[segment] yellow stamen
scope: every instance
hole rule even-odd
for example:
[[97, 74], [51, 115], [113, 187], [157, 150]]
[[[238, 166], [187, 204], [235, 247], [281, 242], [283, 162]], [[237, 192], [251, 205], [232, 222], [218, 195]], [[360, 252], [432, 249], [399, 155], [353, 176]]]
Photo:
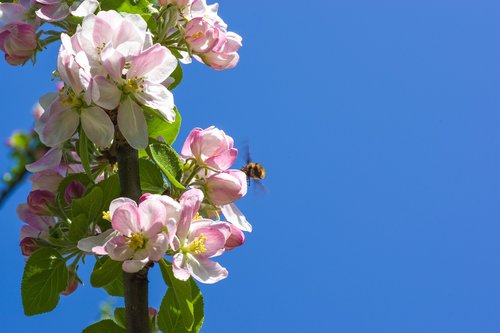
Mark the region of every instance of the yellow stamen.
[[133, 233], [129, 239], [130, 240], [129, 247], [134, 250], [141, 249], [143, 248], [145, 244], [145, 240], [142, 234], [143, 233]]
[[111, 222], [111, 215], [109, 211], [103, 211], [102, 213], [102, 217], [103, 219], [108, 221]]
[[203, 34], [204, 33], [200, 31], [190, 36], [187, 37], [189, 37], [195, 39], [193, 38], [198, 38], [202, 36]]
[[193, 216], [193, 221], [200, 220], [204, 218], [199, 214], [199, 213], [198, 211], [194, 217]]
[[197, 254], [201, 254], [206, 252], [207, 251], [204, 245], [204, 244], [207, 239], [205, 235], [201, 234], [193, 240], [189, 245], [186, 250], [191, 253]]

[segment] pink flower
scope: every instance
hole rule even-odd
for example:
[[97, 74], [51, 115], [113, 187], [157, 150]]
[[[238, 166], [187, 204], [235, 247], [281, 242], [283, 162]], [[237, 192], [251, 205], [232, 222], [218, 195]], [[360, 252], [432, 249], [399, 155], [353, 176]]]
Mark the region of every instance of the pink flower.
[[37, 38], [34, 27], [29, 24], [22, 22], [13, 22], [15, 23], [10, 23], [0, 28], [0, 48], [5, 54], [6, 61], [11, 65], [21, 65], [23, 64], [32, 57], [37, 47]]
[[245, 241], [245, 236], [243, 232], [238, 228], [232, 224], [229, 224], [229, 225], [231, 229], [231, 234], [229, 238], [227, 240], [225, 245], [225, 249], [227, 250], [231, 250], [235, 248], [236, 247], [243, 245]]
[[29, 237], [36, 239], [41, 239], [45, 240], [48, 238], [50, 229], [56, 222], [54, 217], [50, 216], [41, 216], [37, 214], [30, 209], [27, 204], [22, 204], [17, 207], [16, 212], [19, 218], [26, 223], [21, 229], [20, 239], [21, 241], [26, 238]]
[[[176, 68], [177, 60], [168, 49], [160, 44], [156, 44], [132, 57], [128, 63], [120, 51], [109, 48], [103, 52], [102, 59], [103, 65], [111, 77], [111, 81], [101, 76], [94, 78], [95, 89], [93, 93], [95, 103], [103, 107], [110, 106], [118, 107], [118, 113], [117, 120], [120, 130], [131, 146], [137, 149], [144, 149], [148, 143], [147, 124], [140, 104], [144, 105], [158, 111], [167, 121], [171, 122], [175, 120], [173, 94], [162, 84]], [[116, 101], [113, 106], [106, 102], [110, 100]], [[101, 99], [102, 95], [106, 100]]]
[[218, 206], [228, 204], [237, 200], [247, 194], [247, 177], [241, 170], [229, 170], [224, 172], [216, 173], [206, 178], [205, 188], [206, 186], [206, 192], [212, 203]]
[[216, 27], [209, 21], [204, 18], [194, 18], [188, 22], [185, 28], [185, 38], [187, 42], [195, 53], [206, 53], [212, 50], [217, 44], [219, 40], [220, 30]]
[[239, 58], [238, 50], [242, 45], [242, 38], [238, 34], [231, 32], [227, 32], [225, 38], [221, 38], [218, 43], [210, 52], [202, 54], [198, 56], [201, 60], [203, 62], [214, 69], [219, 70], [229, 69], [233, 68], [238, 64]]
[[91, 237], [81, 240], [78, 244], [78, 248], [86, 252], [93, 252], [100, 255], [108, 255], [112, 260], [123, 261], [122, 267], [124, 271], [131, 273], [138, 272], [150, 261], [159, 261], [165, 253], [175, 234], [175, 228], [181, 212], [181, 205], [168, 196], [151, 195], [138, 205], [133, 200], [126, 198], [114, 199], [110, 206], [111, 223], [114, 230], [107, 231], [98, 236]]
[[[231, 238], [232, 232], [230, 225], [224, 222], [216, 222], [206, 219], [194, 219], [197, 213], [203, 198], [203, 193], [197, 189], [191, 189], [184, 193], [180, 200], [182, 207], [182, 214], [177, 229], [176, 237], [174, 241], [174, 248], [177, 252], [173, 257], [173, 271], [176, 278], [182, 280], [186, 280], [191, 276], [201, 282], [211, 284], [219, 281], [227, 277], [228, 271], [218, 263], [211, 260], [211, 258], [221, 255], [225, 250], [227, 241]], [[231, 240], [230, 246], [239, 242], [237, 241]]]
[[49, 22], [55, 22], [63, 20], [70, 14], [74, 16], [80, 17], [84, 17], [88, 15], [93, 13], [97, 8], [99, 3], [97, 0], [78, 0], [72, 2], [70, 7], [65, 0], [36, 0], [36, 3], [41, 7], [36, 11], [36, 15], [43, 20]]
[[34, 190], [29, 193], [27, 200], [28, 205], [32, 212], [36, 214], [45, 215], [51, 215], [51, 209], [55, 203], [55, 196], [52, 192], [45, 190]]
[[184, 144], [181, 151], [181, 155], [186, 158], [194, 158], [199, 164], [213, 168], [217, 170], [227, 170], [234, 162], [237, 156], [238, 150], [232, 146], [234, 146], [234, 141], [231, 137], [226, 135], [223, 131], [212, 126], [206, 129], [196, 128], [191, 131]]

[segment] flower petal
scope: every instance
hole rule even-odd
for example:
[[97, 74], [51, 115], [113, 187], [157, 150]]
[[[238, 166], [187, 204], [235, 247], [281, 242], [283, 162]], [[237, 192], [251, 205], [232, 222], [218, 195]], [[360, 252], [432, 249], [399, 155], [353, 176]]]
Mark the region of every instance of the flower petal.
[[130, 204], [133, 206], [137, 207], [137, 205], [135, 201], [129, 198], [125, 197], [115, 198], [110, 204], [110, 208], [109, 209], [111, 217], [112, 217], [116, 209], [125, 204]]
[[159, 261], [164, 255], [167, 250], [168, 246], [168, 242], [167, 237], [165, 234], [157, 234], [149, 239], [147, 244], [146, 249], [148, 252], [150, 260], [155, 261]]
[[143, 113], [139, 105], [130, 98], [126, 98], [119, 107], [118, 112], [118, 124], [121, 132], [129, 144], [134, 148], [139, 150], [147, 148], [148, 142], [148, 135], [147, 124]]
[[105, 249], [109, 256], [112, 260], [121, 261], [126, 260], [130, 258], [134, 255], [134, 250], [129, 247], [127, 238], [123, 236], [117, 236], [113, 238], [106, 244]]
[[137, 233], [141, 231], [141, 224], [139, 212], [137, 207], [131, 204], [124, 204], [115, 210], [112, 216], [112, 221], [111, 221], [113, 228], [128, 237], [133, 233]]
[[117, 232], [113, 229], [109, 229], [96, 236], [93, 236], [82, 239], [78, 242], [77, 246], [81, 251], [89, 253], [94, 253], [98, 255], [107, 255], [107, 251], [105, 249], [106, 244], [113, 238], [117, 236]]
[[26, 165], [26, 169], [33, 173], [56, 168], [61, 163], [62, 155], [62, 150], [59, 148], [51, 148], [42, 158], [35, 162], [30, 164]]
[[215, 283], [227, 277], [228, 275], [228, 271], [218, 263], [210, 260], [210, 259], [201, 257], [197, 257], [187, 254], [188, 259], [186, 261], [187, 270], [190, 272], [191, 276], [202, 283], [211, 284]]
[[240, 229], [240, 230], [250, 232], [252, 231], [252, 225], [248, 222], [246, 218], [238, 208], [232, 203], [230, 204], [221, 206], [222, 213], [223, 213], [227, 221], [230, 222]]
[[167, 218], [166, 213], [165, 206], [161, 202], [154, 200], [144, 200], [138, 207], [141, 220], [141, 226], [143, 233], [150, 237], [152, 237], [157, 234], [160, 233], [165, 224]]
[[182, 240], [184, 240], [188, 234], [191, 223], [199, 208], [204, 196], [202, 191], [198, 189], [190, 189], [183, 194], [180, 199], [180, 203], [182, 207], [182, 211], [180, 220], [177, 227], [177, 236]]
[[127, 73], [127, 78], [144, 78], [154, 83], [161, 83], [166, 80], [169, 76], [177, 67], [177, 60], [167, 48], [158, 44], [156, 44], [142, 52], [131, 60], [131, 69]]
[[145, 259], [132, 260], [128, 260], [124, 261], [122, 265], [122, 269], [126, 272], [131, 273], [135, 273], [140, 271], [149, 262], [149, 258], [145, 258]]
[[106, 109], [111, 110], [115, 109], [119, 104], [121, 97], [121, 92], [114, 83], [107, 79], [103, 76], [96, 76], [93, 78], [92, 91], [91, 93], [92, 97], [92, 101], [99, 106]]
[[72, 137], [79, 125], [80, 117], [76, 111], [58, 102], [52, 104], [49, 116], [41, 134], [40, 138], [43, 143], [50, 147], [56, 147], [63, 143]]
[[110, 146], [113, 140], [114, 136], [114, 126], [109, 117], [104, 110], [99, 107], [94, 106], [86, 109], [82, 110], [81, 117], [81, 121], [83, 129], [91, 141], [100, 147], [106, 148]]
[[180, 280], [185, 281], [189, 279], [190, 275], [189, 271], [185, 268], [184, 269], [185, 264], [184, 259], [185, 261], [185, 257], [183, 253], [178, 253], [173, 256], [172, 265], [172, 269], [175, 277]]

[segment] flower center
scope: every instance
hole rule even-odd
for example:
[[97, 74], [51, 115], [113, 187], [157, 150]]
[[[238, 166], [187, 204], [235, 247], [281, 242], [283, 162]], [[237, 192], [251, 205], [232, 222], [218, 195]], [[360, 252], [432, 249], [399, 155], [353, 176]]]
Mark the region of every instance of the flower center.
[[186, 36], [193, 39], [194, 39], [198, 38], [202, 36], [203, 36], [203, 32], [200, 31], [190, 36]]
[[127, 79], [125, 84], [123, 86], [123, 92], [126, 94], [134, 94], [134, 93], [143, 91], [144, 87], [143, 83], [143, 79], [139, 78], [140, 79], [135, 78], [133, 79]]
[[204, 244], [207, 239], [205, 235], [201, 234], [193, 240], [188, 246], [186, 251], [192, 253], [197, 254], [201, 254], [206, 252], [207, 251], [204, 245]]
[[134, 250], [141, 249], [143, 249], [145, 245], [145, 240], [143, 235], [141, 234], [143, 233], [133, 233], [129, 239], [129, 247]]
[[102, 217], [103, 219], [108, 221], [111, 222], [111, 215], [109, 211], [103, 211], [102, 213]]

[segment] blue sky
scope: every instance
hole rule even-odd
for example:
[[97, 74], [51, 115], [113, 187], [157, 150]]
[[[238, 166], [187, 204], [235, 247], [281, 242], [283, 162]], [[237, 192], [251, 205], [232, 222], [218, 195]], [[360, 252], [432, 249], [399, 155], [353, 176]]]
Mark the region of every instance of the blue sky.
[[[185, 68], [184, 82], [175, 91], [175, 98], [184, 119], [179, 146], [192, 127], [218, 126], [234, 137], [237, 143], [250, 142], [254, 159], [265, 165], [269, 176], [263, 181], [270, 191], [264, 195], [250, 193], [239, 205], [255, 227], [245, 246], [223, 256], [220, 261], [229, 269], [230, 277], [217, 285], [203, 286], [206, 308], [205, 332], [282, 332], [355, 333], [500, 332], [500, 3], [496, 1], [407, 0], [289, 1], [250, 2], [221, 0], [221, 15], [244, 39], [240, 65], [234, 71], [216, 72], [197, 64]], [[77, 332], [98, 318], [99, 303], [109, 300], [105, 294], [86, 285], [62, 300], [55, 312], [27, 319], [22, 313], [20, 291], [23, 262], [18, 246], [20, 223], [13, 212], [17, 203], [25, 200], [29, 186], [20, 187], [0, 212], [3, 227], [0, 248], [2, 259], [0, 321], [8, 332]], [[32, 106], [39, 96], [55, 87], [50, 80], [57, 49], [53, 47], [40, 56], [36, 67], [12, 68], [0, 62], [0, 93], [4, 117], [0, 125], [0, 137], [6, 138], [14, 128], [30, 128]], [[164, 290], [157, 269], [151, 275], [151, 305], [158, 307]], [[9, 164], [6, 147], [0, 147], [0, 165], [4, 171]]]

